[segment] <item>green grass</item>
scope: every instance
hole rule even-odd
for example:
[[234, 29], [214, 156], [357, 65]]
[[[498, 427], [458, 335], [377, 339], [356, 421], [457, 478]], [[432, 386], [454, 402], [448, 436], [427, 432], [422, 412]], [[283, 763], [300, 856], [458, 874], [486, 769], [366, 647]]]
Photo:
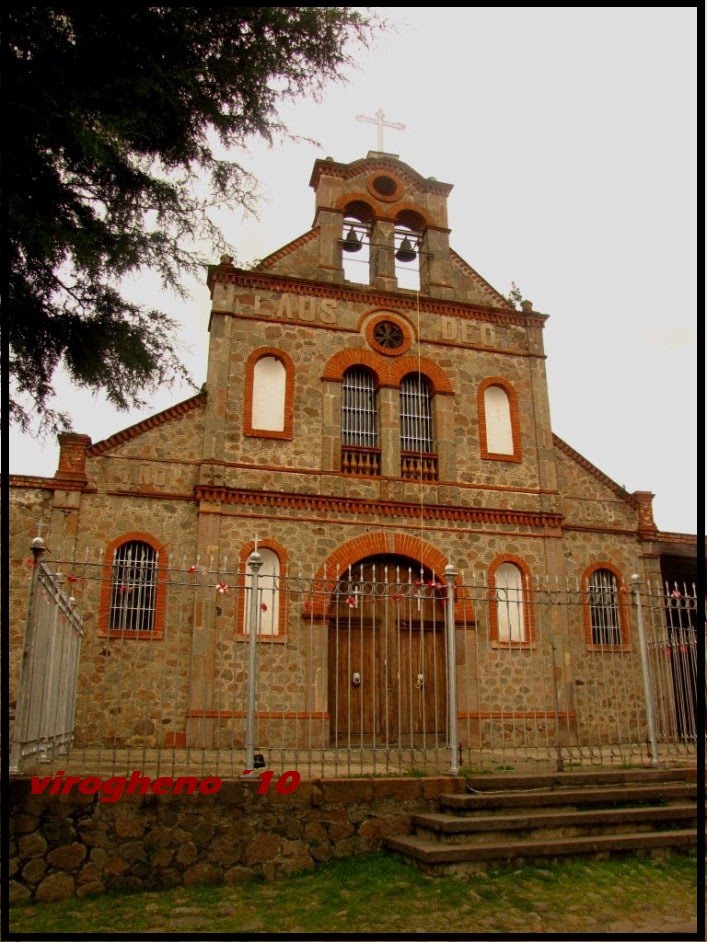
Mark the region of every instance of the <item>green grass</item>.
[[9, 911], [12, 932], [159, 932], [273, 933], [312, 932], [410, 933], [419, 932], [471, 933], [490, 932], [608, 932], [618, 920], [634, 920], [639, 930], [661, 932], [694, 919], [697, 905], [695, 855], [673, 855], [657, 860], [636, 857], [598, 861], [571, 860], [534, 867], [506, 867], [460, 879], [452, 877], [429, 877], [388, 855], [376, 854], [337, 861], [274, 883], [252, 881], [231, 886], [206, 886], [127, 895], [112, 894], [57, 903], [15, 906]]

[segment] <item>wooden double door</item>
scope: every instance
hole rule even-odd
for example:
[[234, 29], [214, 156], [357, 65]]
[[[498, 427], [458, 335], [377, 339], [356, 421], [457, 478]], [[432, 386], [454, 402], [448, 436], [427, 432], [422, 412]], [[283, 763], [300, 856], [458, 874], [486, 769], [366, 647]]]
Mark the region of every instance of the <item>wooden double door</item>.
[[333, 744], [341, 746], [358, 743], [415, 746], [439, 741], [446, 735], [446, 670], [444, 616], [444, 589], [427, 569], [420, 572], [419, 563], [392, 557], [379, 557], [355, 566], [341, 582], [330, 610], [329, 633], [329, 669], [328, 690]]

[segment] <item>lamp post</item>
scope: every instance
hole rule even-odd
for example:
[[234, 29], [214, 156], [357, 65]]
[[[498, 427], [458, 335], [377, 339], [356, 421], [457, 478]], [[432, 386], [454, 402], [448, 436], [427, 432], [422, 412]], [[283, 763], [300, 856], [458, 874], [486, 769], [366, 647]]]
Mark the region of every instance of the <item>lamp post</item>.
[[254, 748], [256, 665], [257, 636], [259, 616], [258, 595], [258, 575], [263, 562], [262, 558], [257, 549], [257, 539], [256, 546], [248, 561], [248, 566], [251, 572], [251, 591], [249, 611], [249, 663], [246, 717], [246, 750], [245, 763], [247, 769], [254, 769]]
[[648, 733], [648, 742], [651, 756], [650, 766], [658, 766], [658, 757], [652, 697], [650, 683], [649, 666], [640, 592], [641, 580], [640, 575], [634, 573], [631, 577], [632, 589], [637, 611], [637, 628], [645, 702]]
[[456, 776], [459, 772], [459, 765], [457, 725], [456, 655], [455, 623], [454, 618], [454, 582], [457, 572], [452, 564], [448, 563], [445, 569], [445, 577], [447, 584], [447, 600], [445, 614], [446, 647], [447, 659], [447, 692], [448, 714], [448, 732], [450, 752], [450, 774]]

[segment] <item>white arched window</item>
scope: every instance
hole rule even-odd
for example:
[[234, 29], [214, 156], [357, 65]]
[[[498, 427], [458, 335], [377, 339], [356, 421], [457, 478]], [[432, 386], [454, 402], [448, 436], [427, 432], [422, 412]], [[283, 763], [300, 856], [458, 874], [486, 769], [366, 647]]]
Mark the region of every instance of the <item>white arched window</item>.
[[285, 430], [286, 384], [287, 377], [285, 365], [275, 356], [262, 356], [255, 364], [253, 370], [253, 388], [251, 414], [251, 426], [253, 430], [271, 431], [280, 432]]
[[486, 450], [489, 454], [508, 455], [514, 455], [514, 446], [510, 404], [507, 392], [501, 386], [491, 385], [484, 390], [484, 404], [486, 443]]
[[522, 572], [518, 566], [508, 562], [503, 562], [495, 571], [495, 581], [497, 616], [497, 640], [504, 643], [521, 642], [526, 641], [525, 628]]
[[[275, 552], [266, 548], [260, 548], [258, 552], [262, 559], [262, 563], [258, 577], [258, 588], [257, 609], [259, 622], [257, 634], [262, 635], [278, 635], [280, 627], [279, 623], [280, 593], [279, 583], [280, 573], [280, 560]], [[246, 588], [244, 618], [244, 631], [246, 635], [250, 633], [252, 575], [249, 565], [253, 555], [252, 552], [247, 560], [246, 573]]]

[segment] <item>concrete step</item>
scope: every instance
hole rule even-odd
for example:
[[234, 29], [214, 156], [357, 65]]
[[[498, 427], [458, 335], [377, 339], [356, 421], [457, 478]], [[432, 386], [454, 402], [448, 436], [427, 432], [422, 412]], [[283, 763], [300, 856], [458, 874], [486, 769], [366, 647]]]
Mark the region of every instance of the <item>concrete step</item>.
[[634, 769], [603, 769], [540, 773], [505, 773], [477, 775], [467, 776], [467, 784], [474, 792], [538, 788], [546, 788], [608, 785], [645, 784], [661, 782], [696, 782], [696, 768], [684, 767], [653, 769], [644, 768]]
[[491, 842], [508, 840], [511, 832], [514, 840], [527, 839], [530, 834], [542, 838], [585, 836], [596, 834], [671, 828], [684, 828], [697, 822], [697, 808], [695, 803], [685, 802], [665, 806], [617, 808], [594, 810], [579, 810], [521, 811], [505, 814], [462, 816], [445, 813], [429, 813], [413, 815], [412, 821], [416, 834], [429, 840], [450, 844]]
[[643, 832], [550, 839], [505, 841], [482, 844], [465, 844], [447, 845], [415, 835], [385, 838], [385, 846], [391, 851], [401, 855], [427, 872], [434, 874], [486, 868], [489, 862], [505, 862], [538, 858], [556, 858], [581, 855], [606, 855], [680, 849], [685, 850], [697, 845], [697, 834], [693, 828], [661, 832]]
[[465, 794], [445, 794], [440, 797], [440, 806], [458, 815], [486, 810], [529, 807], [560, 808], [568, 806], [579, 807], [591, 804], [612, 806], [641, 802], [684, 801], [696, 798], [696, 785], [688, 782], [654, 782], [643, 785], [639, 784], [566, 785], [554, 787], [532, 786], [525, 790], [518, 787], [501, 791], [484, 790]]

